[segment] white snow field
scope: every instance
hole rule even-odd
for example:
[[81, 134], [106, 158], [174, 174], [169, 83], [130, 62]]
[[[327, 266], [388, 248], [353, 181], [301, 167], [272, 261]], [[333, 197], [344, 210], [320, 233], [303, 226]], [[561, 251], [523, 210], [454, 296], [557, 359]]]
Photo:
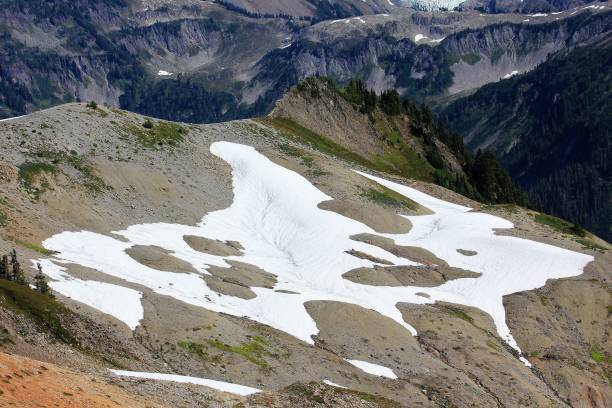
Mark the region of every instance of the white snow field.
[[[374, 310], [394, 320], [416, 335], [415, 330], [405, 321], [395, 305], [400, 302], [430, 304], [438, 300], [478, 307], [493, 316], [499, 334], [512, 346], [518, 348], [506, 324], [502, 295], [543, 286], [547, 279], [579, 275], [592, 257], [536, 242], [494, 234], [493, 228], [513, 228], [511, 222], [486, 214], [469, 212], [469, 208], [442, 201], [411, 188], [363, 173], [359, 174], [394, 190], [431, 209], [432, 215], [408, 217], [415, 227], [407, 234], [379, 234], [394, 239], [397, 244], [424, 247], [454, 266], [482, 273], [481, 277], [453, 280], [435, 288], [367, 286], [342, 279], [342, 274], [357, 267], [372, 267], [374, 262], [349, 255], [345, 251], [354, 249], [399, 265], [417, 265], [408, 259], [399, 258], [380, 248], [352, 240], [350, 236], [361, 233], [377, 233], [358, 221], [316, 207], [320, 202], [332, 199], [300, 175], [272, 162], [249, 146], [226, 142], [216, 142], [211, 145], [211, 152], [231, 165], [234, 199], [230, 207], [207, 214], [197, 226], [160, 223], [135, 225], [114, 233], [125, 238], [127, 242], [106, 235], [85, 231], [59, 233], [43, 242], [44, 247], [57, 252], [55, 259], [44, 261], [43, 270], [59, 282], [52, 282], [52, 287], [59, 292], [114, 316], [133, 327], [135, 317], [142, 316], [142, 307], [130, 301], [130, 313], [113, 310], [102, 299], [116, 299], [115, 285], [95, 287], [100, 292], [95, 302], [90, 300], [92, 284], [58, 275], [53, 262], [76, 263], [148, 288], [154, 292], [214, 311], [248, 318], [284, 331], [310, 344], [318, 331], [315, 323], [305, 309], [304, 303], [313, 300], [330, 300], [350, 303]], [[278, 282], [273, 289], [254, 287], [256, 298], [249, 300], [217, 293], [209, 288], [201, 277], [211, 265], [229, 267], [225, 260], [237, 260], [255, 265], [277, 276]], [[126, 254], [125, 250], [135, 245], [154, 245], [167, 249], [175, 256], [192, 264], [200, 273], [185, 274], [161, 271], [144, 266]], [[194, 251], [183, 239], [183, 235], [195, 235], [225, 241], [237, 241], [245, 248], [241, 256], [221, 257]], [[457, 249], [475, 250], [477, 255], [468, 257], [458, 253]], [[426, 292], [431, 298], [416, 296], [417, 292]], [[279, 289], [298, 293], [280, 293]], [[80, 293], [81, 286], [90, 288]]]
[[214, 380], [211, 380], [202, 378], [170, 374], [143, 372], [139, 372], [118, 370], [110, 369], [109, 371], [118, 376], [166, 381], [201, 385], [221, 391], [243, 396], [247, 396], [262, 391], [258, 389], [242, 385]]
[[113, 316], [127, 324], [133, 330], [138, 326], [144, 312], [141, 303], [142, 293], [132, 289], [117, 285], [89, 280], [85, 281], [71, 276], [65, 272], [65, 268], [58, 265], [46, 259], [41, 259], [37, 261], [33, 261], [33, 266], [40, 262], [45, 274], [54, 280], [49, 282], [49, 286], [55, 291], [105, 313]]
[[365, 361], [357, 360], [345, 360], [361, 370], [365, 372], [376, 376], [380, 376], [392, 379], [396, 379], [398, 378], [395, 374], [390, 368]]

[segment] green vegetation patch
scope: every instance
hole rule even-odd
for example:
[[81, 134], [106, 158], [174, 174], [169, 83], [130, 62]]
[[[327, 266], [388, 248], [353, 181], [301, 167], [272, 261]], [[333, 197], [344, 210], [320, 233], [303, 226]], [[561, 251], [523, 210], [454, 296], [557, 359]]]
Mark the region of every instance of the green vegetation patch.
[[39, 158], [49, 159], [53, 164], [42, 163], [49, 166], [52, 166], [57, 172], [56, 164], [65, 163], [69, 165], [79, 172], [83, 178], [83, 185], [90, 193], [95, 194], [112, 190], [112, 187], [106, 184], [103, 179], [96, 175], [94, 168], [87, 160], [84, 156], [80, 155], [74, 150], [70, 151], [70, 153], [47, 150], [35, 152], [35, 155]]
[[48, 163], [40, 162], [27, 162], [19, 166], [19, 173], [18, 173], [20, 181], [28, 188], [32, 187], [34, 183], [37, 176], [44, 173], [57, 173], [57, 168], [53, 165]]
[[515, 204], [497, 204], [495, 205], [487, 205], [483, 207], [483, 210], [501, 210], [508, 213], [513, 214], [518, 214], [519, 212], [519, 206]]
[[278, 147], [282, 152], [288, 155], [301, 159], [302, 163], [309, 168], [313, 166], [314, 158], [302, 149], [287, 144], [283, 144]]
[[368, 167], [375, 168], [376, 166], [368, 160], [321, 135], [314, 132], [309, 129], [302, 126], [290, 119], [286, 118], [261, 118], [261, 122], [277, 130], [282, 135], [298, 142], [308, 145], [313, 148], [324, 153], [340, 158], [347, 161], [356, 163]]
[[399, 149], [389, 149], [385, 154], [377, 156], [372, 160], [374, 164], [373, 168], [378, 169], [384, 169], [383, 171], [425, 181], [434, 181], [432, 174], [433, 168], [420, 156], [416, 152], [406, 145], [402, 145]]
[[155, 124], [148, 118], [141, 127], [135, 126], [128, 126], [125, 130], [135, 136], [142, 145], [149, 148], [156, 147], [161, 147], [165, 145], [176, 146], [183, 142], [188, 130], [179, 124], [166, 122], [159, 122]]
[[565, 234], [569, 234], [577, 236], [582, 237], [586, 236], [586, 232], [583, 228], [576, 224], [574, 224], [553, 216], [545, 214], [536, 214], [534, 218], [536, 222], [547, 226], [557, 231]]
[[600, 363], [604, 361], [604, 354], [596, 349], [591, 349], [590, 351], [590, 355], [591, 359], [597, 363]]
[[450, 314], [471, 324], [474, 324], [474, 319], [464, 311], [458, 308], [452, 306], [444, 305], [446, 306], [442, 306], [442, 309]]
[[254, 336], [249, 341], [238, 346], [233, 346], [222, 342], [217, 339], [211, 339], [207, 341], [208, 345], [214, 347], [223, 351], [238, 354], [245, 358], [247, 360], [257, 365], [260, 369], [265, 370], [269, 369], [268, 363], [263, 357], [268, 356], [279, 358], [281, 354], [268, 344], [265, 339], [260, 336]]
[[382, 168], [391, 168], [393, 172], [404, 176], [427, 181], [433, 181], [432, 173], [434, 169], [429, 163], [404, 142], [399, 131], [393, 122], [389, 122], [385, 120], [374, 120], [374, 126], [378, 132], [384, 136], [386, 142], [389, 147], [383, 155], [376, 156], [372, 161], [378, 166]]
[[203, 360], [208, 360], [208, 355], [205, 350], [205, 345], [189, 341], [181, 341], [177, 343], [181, 348], [187, 351], [191, 354], [193, 354]]
[[26, 286], [20, 285], [15, 282], [4, 280], [0, 280], [0, 296], [2, 299], [2, 304], [16, 312], [23, 315], [32, 320], [38, 325], [46, 330], [57, 339], [63, 342], [74, 346], [78, 346], [78, 342], [64, 326], [62, 321], [70, 317], [73, 313], [63, 305], [53, 298], [33, 290]]
[[6, 226], [7, 221], [7, 217], [5, 213], [1, 210], [0, 211], [0, 227]]
[[598, 244], [588, 239], [584, 238], [577, 238], [576, 241], [577, 242], [583, 246], [583, 249], [588, 249], [596, 251], [603, 252], [608, 250], [608, 248]]
[[329, 139], [310, 130], [287, 118], [259, 118], [262, 123], [275, 129], [283, 136], [295, 141], [305, 144], [323, 153], [328, 154], [343, 160], [350, 162], [378, 171], [426, 180], [433, 180], [428, 171], [422, 169], [426, 164], [418, 155], [406, 146], [406, 150], [400, 150], [392, 148], [384, 155], [375, 158], [371, 160], [357, 154], [349, 150]]
[[40, 177], [45, 174], [55, 174], [57, 170], [56, 166], [48, 163], [40, 162], [27, 162], [19, 166], [18, 176], [22, 185], [29, 194], [37, 201], [40, 197], [49, 187], [48, 181], [44, 178], [39, 180]]
[[416, 210], [419, 206], [417, 203], [402, 195], [394, 191], [383, 186], [379, 186], [376, 188], [362, 189], [362, 193], [360, 195], [372, 201], [388, 207], [399, 208], [406, 208], [412, 210]]
[[19, 245], [39, 253], [43, 255], [52, 255], [56, 253], [55, 251], [52, 251], [45, 248], [39, 245], [31, 243], [18, 240], [14, 241]]
[[500, 351], [500, 349], [498, 345], [491, 339], [488, 339], [487, 342], [487, 346], [492, 349], [496, 351]]

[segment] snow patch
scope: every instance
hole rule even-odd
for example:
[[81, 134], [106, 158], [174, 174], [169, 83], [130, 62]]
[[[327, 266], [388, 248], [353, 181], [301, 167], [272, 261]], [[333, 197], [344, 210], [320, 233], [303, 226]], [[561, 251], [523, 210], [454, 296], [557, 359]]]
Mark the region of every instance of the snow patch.
[[143, 372], [139, 372], [119, 370], [109, 369], [114, 375], [127, 377], [147, 379], [185, 383], [201, 385], [221, 391], [243, 396], [247, 396], [261, 391], [262, 390], [250, 387], [227, 382], [194, 377], [170, 374]]
[[6, 122], [21, 118], [25, 117], [27, 115], [22, 115], [20, 116], [13, 117], [2, 119], [0, 119], [0, 122]]
[[348, 389], [346, 388], [348, 387], [342, 386], [331, 381], [326, 379], [324, 379], [323, 382], [324, 383], [331, 386], [344, 389]]
[[78, 279], [69, 275], [64, 267], [59, 266], [47, 259], [41, 259], [33, 262], [33, 267], [36, 268], [36, 264], [40, 263], [44, 273], [52, 279], [48, 285], [55, 291], [67, 297], [82, 303], [114, 317], [123, 322], [132, 330], [137, 327], [144, 314], [143, 308], [141, 303], [142, 293], [132, 289], [121, 286], [95, 281]]
[[365, 361], [357, 360], [347, 360], [346, 361], [365, 372], [376, 376], [380, 376], [392, 379], [396, 379], [398, 378], [394, 372], [390, 368], [379, 365]]
[[157, 74], [157, 75], [162, 77], [166, 76], [170, 76], [174, 74], [173, 73], [163, 70], [159, 70]]
[[513, 76], [518, 74], [519, 72], [516, 70], [514, 70], [509, 73], [503, 76], [503, 79], [507, 79]]

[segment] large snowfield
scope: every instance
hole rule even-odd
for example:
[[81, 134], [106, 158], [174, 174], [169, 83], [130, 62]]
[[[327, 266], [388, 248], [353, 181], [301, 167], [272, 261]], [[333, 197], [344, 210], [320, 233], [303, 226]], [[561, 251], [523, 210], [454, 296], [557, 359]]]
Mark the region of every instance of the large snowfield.
[[[236, 316], [243, 316], [286, 332], [313, 345], [311, 336], [318, 333], [317, 326], [304, 307], [305, 302], [313, 300], [332, 300], [350, 303], [374, 310], [394, 320], [416, 335], [414, 328], [404, 321], [395, 304], [402, 302], [423, 304], [444, 301], [480, 308], [492, 316], [500, 336], [518, 350], [506, 323], [502, 297], [507, 294], [541, 287], [547, 279], [578, 276], [593, 257], [552, 246], [514, 237], [495, 235], [494, 229], [514, 227], [511, 222], [488, 214], [473, 212], [468, 208], [440, 200], [406, 186], [359, 172], [363, 176], [397, 192], [432, 210], [435, 214], [408, 217], [414, 226], [407, 234], [377, 234], [393, 239], [397, 244], [423, 247], [453, 266], [481, 273], [481, 277], [452, 280], [434, 288], [369, 286], [348, 281], [341, 276], [354, 268], [374, 266], [373, 262], [345, 253], [352, 248], [398, 265], [417, 265], [413, 261], [397, 257], [383, 249], [349, 239], [354, 234], [377, 233], [360, 222], [317, 207], [320, 202], [332, 199], [296, 173], [274, 163], [251, 147], [226, 141], [211, 144], [211, 152], [231, 165], [234, 199], [231, 207], [207, 214], [197, 226], [160, 223], [135, 225], [113, 233], [126, 238], [121, 240], [105, 235], [87, 231], [59, 233], [43, 242], [44, 248], [58, 252], [53, 258], [40, 260], [44, 271], [54, 280], [50, 284], [54, 290], [117, 318], [133, 329], [142, 317], [141, 292], [116, 285], [72, 278], [61, 265], [73, 263], [88, 267], [193, 305]], [[277, 276], [278, 282], [273, 289], [255, 287], [256, 298], [249, 300], [217, 293], [209, 288], [201, 277], [210, 266], [230, 267], [226, 260], [235, 260], [255, 265]], [[155, 245], [169, 250], [174, 256], [190, 263], [199, 273], [173, 273], [149, 268], [127, 255], [125, 250], [135, 245]], [[238, 241], [244, 249], [242, 256], [222, 257], [195, 251], [182, 239], [186, 234], [224, 241]], [[457, 249], [476, 251], [474, 256], [463, 256]], [[427, 293], [431, 298], [417, 296], [418, 292]], [[278, 289], [297, 293], [281, 293]]]

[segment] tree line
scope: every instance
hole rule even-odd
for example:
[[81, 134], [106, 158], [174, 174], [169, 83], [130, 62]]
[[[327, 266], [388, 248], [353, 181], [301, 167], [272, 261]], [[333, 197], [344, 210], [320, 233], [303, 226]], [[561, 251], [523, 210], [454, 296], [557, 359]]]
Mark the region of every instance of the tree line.
[[46, 278], [42, 271], [42, 267], [39, 262], [37, 265], [38, 272], [33, 279], [32, 285], [29, 283], [22, 268], [17, 256], [17, 252], [13, 249], [7, 254], [2, 255], [0, 259], [0, 279], [11, 281], [21, 285], [30, 287], [38, 292], [52, 296], [53, 296], [51, 292]]
[[[527, 206], [527, 194], [515, 183], [502, 166], [493, 151], [479, 150], [473, 155], [466, 147], [460, 134], [452, 131], [441, 121], [436, 119], [430, 108], [424, 104], [419, 105], [407, 98], [402, 98], [396, 89], [388, 89], [379, 94], [368, 88], [362, 80], [351, 80], [345, 87], [338, 89], [340, 95], [346, 100], [357, 106], [360, 112], [368, 115], [378, 109], [390, 116], [407, 115], [410, 120], [410, 132], [421, 140], [425, 153], [425, 158], [434, 169], [433, 177], [436, 183], [471, 198], [489, 204], [512, 203]], [[460, 164], [464, 174], [458, 174], [447, 167], [436, 143], [437, 139], [449, 148]], [[332, 80], [327, 79], [329, 84], [335, 86]]]

